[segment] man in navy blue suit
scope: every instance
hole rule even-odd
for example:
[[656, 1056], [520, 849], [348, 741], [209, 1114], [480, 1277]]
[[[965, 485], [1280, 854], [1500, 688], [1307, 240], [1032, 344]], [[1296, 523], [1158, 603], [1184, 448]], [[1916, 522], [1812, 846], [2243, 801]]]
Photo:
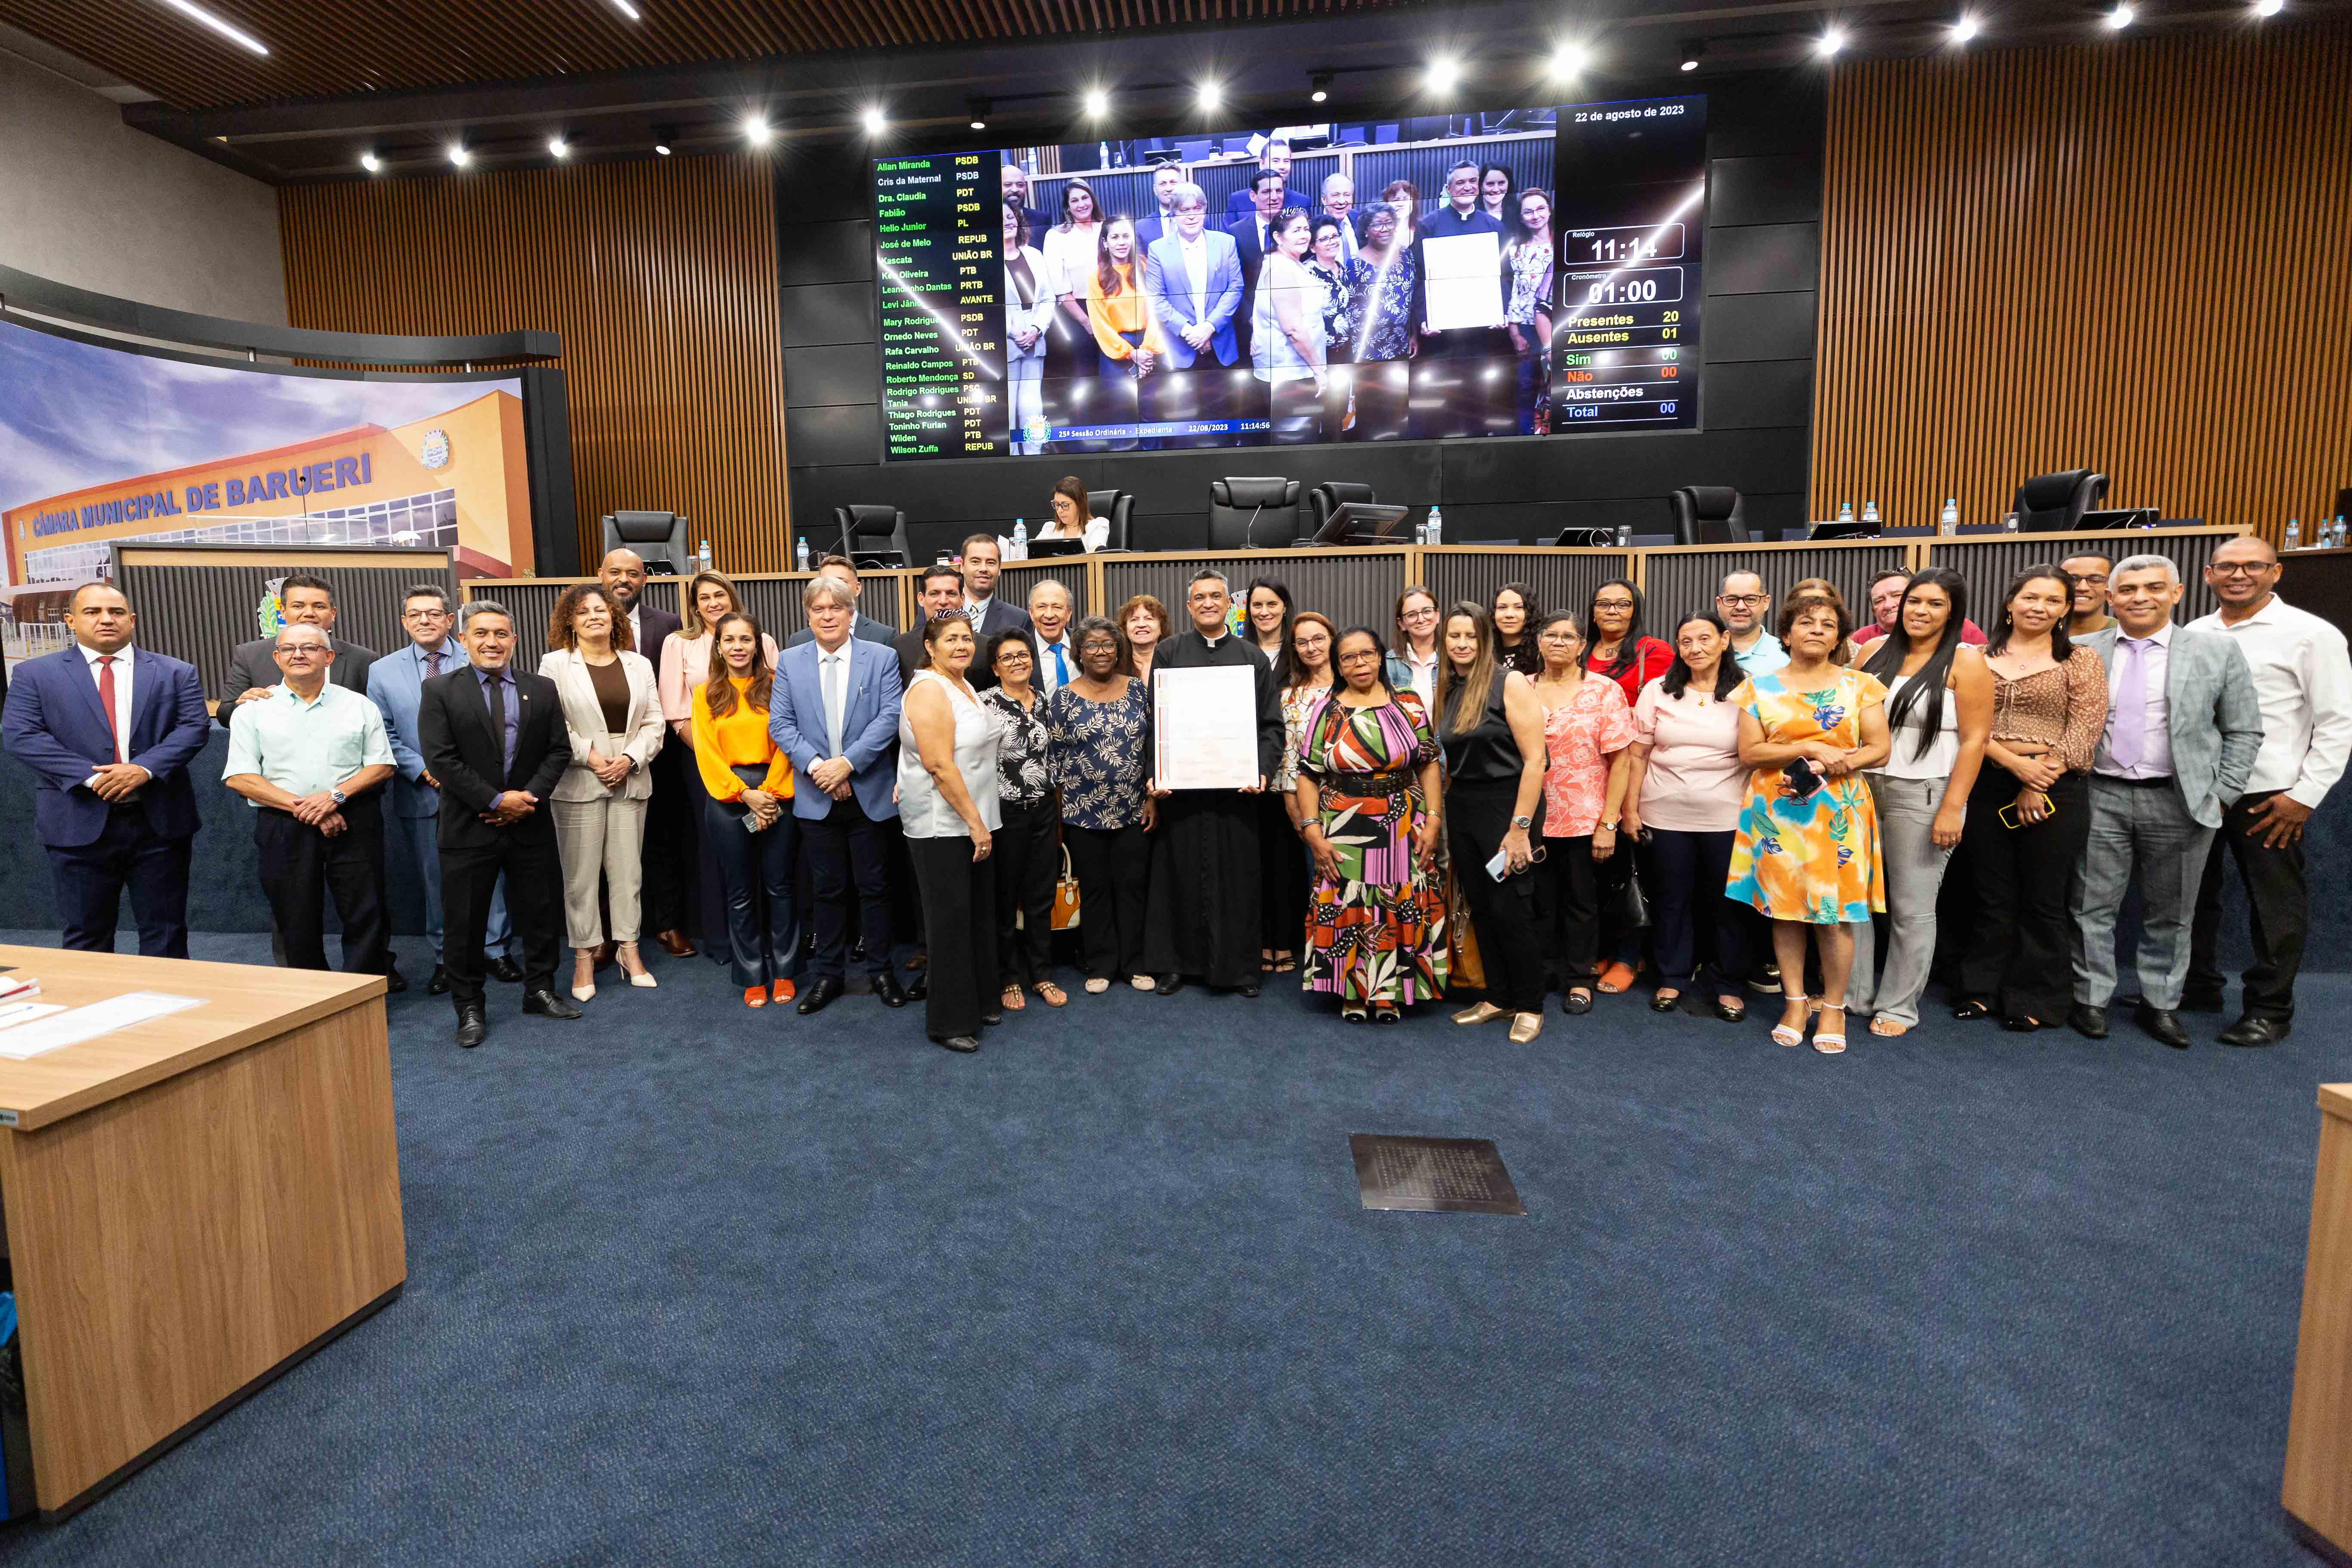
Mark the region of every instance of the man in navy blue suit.
[[50, 858], [65, 948], [113, 952], [121, 895], [128, 889], [144, 956], [187, 958], [186, 905], [191, 843], [200, 823], [186, 766], [205, 746], [212, 727], [196, 672], [189, 664], [132, 647], [136, 618], [123, 595], [110, 584], [94, 582], [74, 591], [67, 610], [78, 647], [20, 665], [10, 688], [0, 726], [0, 743], [37, 773], [34, 831]]
[[1292, 167], [1292, 150], [1286, 140], [1276, 139], [1266, 142], [1261, 150], [1257, 170], [1251, 183], [1231, 193], [1227, 200], [1226, 216], [1230, 221], [1248, 216], [1254, 208], [1255, 180], [1257, 176], [1271, 173], [1281, 176], [1286, 184]]

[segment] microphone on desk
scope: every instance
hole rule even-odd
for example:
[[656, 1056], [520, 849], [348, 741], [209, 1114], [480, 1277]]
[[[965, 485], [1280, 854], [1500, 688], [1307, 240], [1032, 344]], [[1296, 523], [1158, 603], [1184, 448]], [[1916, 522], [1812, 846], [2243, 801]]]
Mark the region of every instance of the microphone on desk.
[[1255, 542], [1255, 525], [1263, 509], [1264, 504], [1262, 500], [1254, 507], [1252, 516], [1245, 527], [1245, 548], [1256, 548]]

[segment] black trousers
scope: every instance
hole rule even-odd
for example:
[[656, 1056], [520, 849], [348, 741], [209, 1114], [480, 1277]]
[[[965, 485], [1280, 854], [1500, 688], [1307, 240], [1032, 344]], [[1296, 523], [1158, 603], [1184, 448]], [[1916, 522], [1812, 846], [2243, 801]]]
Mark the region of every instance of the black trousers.
[[2304, 847], [2300, 839], [2274, 848], [2264, 847], [2252, 820], [2252, 810], [2279, 791], [2242, 797], [2228, 809], [2211, 847], [2200, 889], [2192, 927], [2190, 963], [2186, 984], [2187, 994], [2218, 995], [2224, 984], [2217, 955], [2225, 855], [2235, 861], [2247, 898], [2254, 963], [2242, 974], [2243, 1014], [2284, 1022], [2294, 1017], [2293, 990], [2309, 928]]
[[1517, 795], [1517, 784], [1490, 787], [1454, 785], [1446, 795], [1446, 814], [1454, 874], [1468, 902], [1486, 976], [1485, 998], [1513, 1013], [1540, 1013], [1545, 994], [1544, 959], [1538, 931], [1535, 874], [1523, 872], [1497, 884], [1485, 870], [1507, 832]]
[[47, 846], [64, 949], [113, 952], [122, 893], [129, 889], [142, 956], [185, 959], [188, 955], [186, 913], [192, 838], [162, 838], [149, 826], [144, 807], [137, 803], [111, 806], [102, 835], [89, 844], [71, 847]]
[[803, 841], [811, 869], [815, 942], [812, 978], [845, 978], [853, 887], [868, 974], [877, 977], [891, 973], [890, 905], [887, 873], [888, 844], [886, 829], [868, 816], [854, 797], [835, 800], [826, 817], [801, 820]]
[[1704, 963], [1715, 994], [1737, 994], [1748, 970], [1747, 931], [1737, 906], [1724, 895], [1736, 834], [1731, 830], [1699, 832], [1651, 828], [1650, 833], [1650, 877], [1645, 884], [1652, 900], [1655, 959], [1662, 988], [1687, 991]]
[[1961, 850], [1969, 862], [1977, 901], [1970, 941], [1961, 966], [1959, 991], [1963, 997], [1990, 1002], [2003, 1016], [2030, 1016], [2046, 1024], [2063, 1020], [2073, 1003], [2073, 970], [2069, 938], [2073, 919], [2070, 889], [2085, 848], [2090, 821], [2086, 775], [2069, 772], [2047, 791], [2055, 811], [2038, 824], [2011, 829], [1999, 819], [1999, 812], [2014, 802], [2021, 785], [2006, 769], [1989, 764], [1980, 774], [1968, 804]]
[[1535, 868], [1543, 946], [1548, 969], [1564, 990], [1579, 984], [1590, 984], [1596, 975], [1601, 937], [1600, 920], [1601, 866], [1592, 858], [1591, 835], [1570, 837], [1541, 837], [1538, 841], [1545, 847], [1545, 860]]
[[[696, 816], [698, 804], [708, 796], [698, 788], [689, 787], [688, 775], [695, 773], [690, 748], [674, 742], [656, 754], [650, 769], [652, 791], [647, 802], [641, 852], [641, 930], [649, 936], [688, 927], [688, 895], [696, 865]], [[716, 942], [718, 932], [707, 932], [704, 939]]]
[[331, 837], [285, 811], [266, 806], [254, 812], [254, 835], [260, 879], [284, 946], [284, 967], [328, 971], [324, 937], [324, 907], [331, 896], [341, 921], [343, 966], [347, 973], [383, 974], [390, 968], [388, 921], [383, 904], [384, 862], [382, 816], [375, 793], [351, 799], [341, 811], [348, 828]]
[[562, 869], [551, 816], [544, 805], [520, 823], [496, 830], [497, 837], [487, 845], [440, 847], [445, 921], [445, 963], [453, 1002], [460, 1011], [483, 1003], [484, 943], [491, 898], [501, 873], [507, 875], [506, 901], [513, 931], [509, 955], [519, 949], [526, 994], [552, 988], [561, 935]]
[[1084, 969], [1090, 978], [1128, 977], [1142, 973], [1141, 954], [1150, 852], [1147, 837], [1139, 824], [1106, 831], [1065, 824], [1064, 839], [1080, 890], [1081, 912], [1079, 930]]
[[1312, 866], [1288, 815], [1286, 793], [1269, 789], [1262, 798], [1260, 894], [1263, 946], [1271, 952], [1297, 953], [1303, 950]]
[[934, 1042], [979, 1035], [984, 1014], [997, 1013], [1001, 1006], [996, 925], [997, 868], [993, 856], [975, 862], [969, 837], [908, 838], [907, 842], [930, 936], [925, 1031]]
[[[1031, 985], [1051, 979], [1052, 905], [1060, 870], [1058, 805], [1050, 794], [1045, 800], [1028, 805], [1001, 804], [1002, 827], [994, 834], [992, 853], [999, 966], [1003, 985]], [[1020, 929], [1015, 930], [1015, 911], [1023, 917]]]
[[[787, 807], [774, 826], [754, 834], [742, 825], [749, 812], [705, 795], [703, 835], [714, 852], [723, 887], [728, 922], [726, 942], [733, 983], [745, 990], [795, 977], [799, 970], [800, 922], [793, 882], [801, 826]], [[706, 937], [715, 952], [719, 945], [716, 938]]]

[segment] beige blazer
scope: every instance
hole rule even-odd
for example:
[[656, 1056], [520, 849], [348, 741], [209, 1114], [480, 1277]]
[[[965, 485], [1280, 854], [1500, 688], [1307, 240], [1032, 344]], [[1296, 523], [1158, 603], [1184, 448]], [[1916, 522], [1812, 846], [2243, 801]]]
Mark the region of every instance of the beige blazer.
[[632, 651], [618, 654], [629, 685], [628, 725], [624, 732], [610, 733], [586, 664], [574, 651], [555, 648], [545, 655], [539, 672], [555, 684], [573, 757], [583, 760], [591, 749], [608, 756], [625, 754], [636, 764], [620, 790], [609, 792], [583, 760], [575, 760], [559, 779], [553, 798], [559, 801], [580, 802], [611, 798], [645, 801], [651, 794], [650, 763], [664, 743], [666, 732], [654, 668], [643, 656]]

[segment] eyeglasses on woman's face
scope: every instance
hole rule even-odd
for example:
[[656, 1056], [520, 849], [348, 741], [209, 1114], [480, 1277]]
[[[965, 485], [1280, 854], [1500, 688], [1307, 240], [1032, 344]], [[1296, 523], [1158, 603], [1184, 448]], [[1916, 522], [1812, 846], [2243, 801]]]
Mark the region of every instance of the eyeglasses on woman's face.
[[1355, 649], [1343, 652], [1339, 656], [1339, 661], [1343, 667], [1378, 661], [1381, 654], [1374, 649]]

